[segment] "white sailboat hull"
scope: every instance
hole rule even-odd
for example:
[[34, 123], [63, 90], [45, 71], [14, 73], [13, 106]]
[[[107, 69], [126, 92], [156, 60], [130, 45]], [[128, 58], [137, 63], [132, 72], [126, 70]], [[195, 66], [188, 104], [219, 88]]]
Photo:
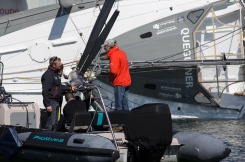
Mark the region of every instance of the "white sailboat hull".
[[[7, 92], [12, 94], [14, 98], [24, 102], [36, 102], [40, 108], [44, 108], [43, 106], [41, 93], [42, 89], [41, 84], [41, 76], [48, 66], [48, 61], [51, 56], [59, 56], [66, 68], [76, 64], [82, 54], [95, 21], [100, 11], [100, 7], [88, 7], [88, 9], [70, 13], [70, 14], [41, 22], [19, 29], [21, 22], [25, 25], [34, 21], [41, 21], [37, 20], [28, 19], [28, 16], [23, 16], [20, 21], [10, 20], [4, 30], [2, 30], [9, 34], [2, 34], [0, 41], [1, 42], [0, 49], [1, 60], [4, 64], [3, 86], [4, 86]], [[181, 0], [169, 1], [165, 0], [161, 1], [144, 0], [124, 1], [123, 0], [115, 3], [112, 9], [111, 15], [114, 10], [118, 9], [120, 12], [119, 16], [108, 37], [109, 38], [113, 38], [149, 23], [184, 11], [201, 7], [215, 2], [220, 3], [224, 3], [228, 1], [211, 0], [213, 1], [199, 0], [198, 1], [192, 0]], [[196, 105], [187, 105], [188, 109], [183, 113], [183, 117], [201, 117], [201, 115], [195, 115], [195, 113]], [[134, 100], [143, 100], [146, 102], [163, 102], [172, 103], [169, 101], [158, 100], [153, 98], [138, 97], [132, 99]], [[178, 111], [179, 103], [172, 108], [173, 112], [176, 108], [176, 113], [171, 112], [173, 114], [181, 116], [182, 111]], [[2, 17], [0, 22], [5, 20], [12, 17]], [[91, 6], [95, 5], [95, 2], [90, 2], [86, 2]], [[65, 14], [66, 10], [60, 10], [61, 13]], [[31, 15], [32, 12], [22, 12]], [[40, 13], [40, 19], [45, 18]], [[58, 11], [57, 7], [53, 7], [54, 10]], [[139, 101], [138, 104], [143, 104], [144, 102]], [[8, 32], [11, 27], [12, 32]], [[86, 6], [85, 1], [82, 5]], [[196, 111], [197, 112], [204, 110], [202, 109]], [[16, 28], [12, 27], [16, 25]], [[64, 82], [68, 80], [63, 80]]]

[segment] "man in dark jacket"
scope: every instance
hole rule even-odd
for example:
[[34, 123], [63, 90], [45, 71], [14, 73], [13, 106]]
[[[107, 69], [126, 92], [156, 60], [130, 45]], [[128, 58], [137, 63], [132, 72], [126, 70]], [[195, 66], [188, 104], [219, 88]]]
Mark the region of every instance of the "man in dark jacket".
[[62, 103], [62, 97], [63, 99], [62, 93], [68, 91], [72, 92], [76, 90], [76, 86], [66, 86], [61, 84], [61, 80], [59, 74], [60, 69], [62, 64], [61, 59], [56, 56], [50, 58], [49, 62], [49, 66], [45, 73], [42, 76], [41, 80], [42, 84], [42, 88], [43, 102], [48, 114], [48, 118], [46, 126], [47, 129], [52, 130], [53, 127], [57, 125], [58, 121], [58, 113]]

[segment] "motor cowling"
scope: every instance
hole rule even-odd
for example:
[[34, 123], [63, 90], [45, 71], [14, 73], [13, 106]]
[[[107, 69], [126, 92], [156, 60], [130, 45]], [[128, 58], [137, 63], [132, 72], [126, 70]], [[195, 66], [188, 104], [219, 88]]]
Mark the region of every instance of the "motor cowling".
[[124, 131], [125, 133], [125, 138], [129, 141], [128, 146], [128, 161], [153, 161], [160, 161], [167, 147], [171, 144], [172, 140], [172, 123], [171, 114], [168, 105], [164, 104], [146, 104], [135, 108], [129, 112], [126, 122]]

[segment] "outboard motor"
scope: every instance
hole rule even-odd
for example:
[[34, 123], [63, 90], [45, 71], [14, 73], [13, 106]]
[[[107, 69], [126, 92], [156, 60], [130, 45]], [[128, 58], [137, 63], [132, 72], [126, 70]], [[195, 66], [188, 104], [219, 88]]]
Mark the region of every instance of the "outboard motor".
[[163, 155], [167, 147], [171, 144], [172, 140], [172, 125], [171, 114], [168, 105], [164, 104], [145, 104], [130, 111], [127, 118], [124, 131], [125, 133], [125, 139], [128, 140], [128, 162], [160, 162], [161, 158]]

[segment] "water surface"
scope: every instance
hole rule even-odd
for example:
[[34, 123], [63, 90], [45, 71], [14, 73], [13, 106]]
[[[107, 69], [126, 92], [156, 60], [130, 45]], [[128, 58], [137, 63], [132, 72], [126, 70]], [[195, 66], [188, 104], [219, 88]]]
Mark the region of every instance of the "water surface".
[[245, 120], [204, 120], [185, 119], [181, 120], [173, 120], [173, 129], [175, 130], [192, 132], [205, 133], [213, 136], [221, 140], [231, 149], [231, 151], [230, 156], [225, 159], [221, 161], [224, 162], [244, 162], [245, 160]]

